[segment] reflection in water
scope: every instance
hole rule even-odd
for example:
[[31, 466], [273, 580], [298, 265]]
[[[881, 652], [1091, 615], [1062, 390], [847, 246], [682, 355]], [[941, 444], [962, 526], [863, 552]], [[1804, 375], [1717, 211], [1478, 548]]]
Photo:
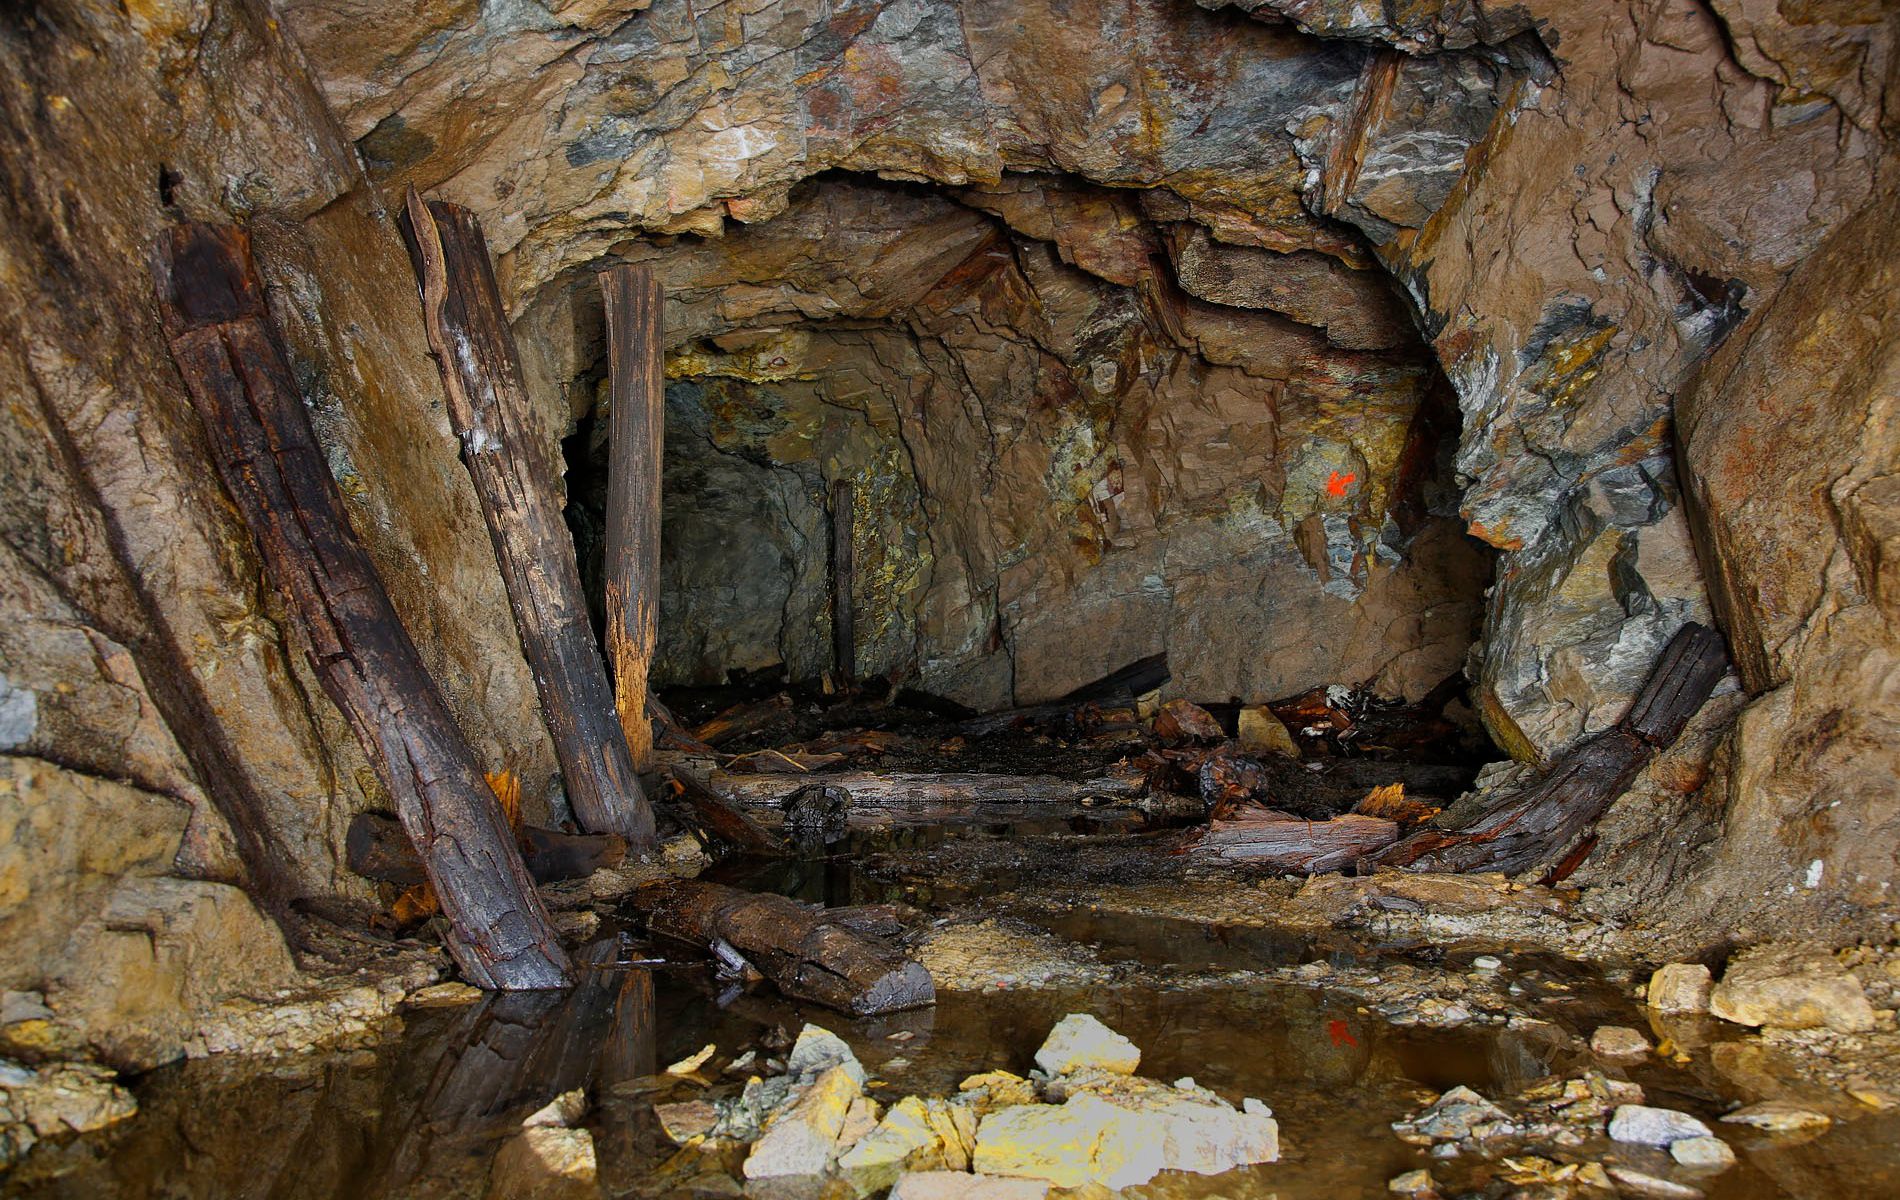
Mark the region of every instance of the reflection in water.
[[[1392, 1135], [1388, 1123], [1416, 1109], [1422, 1092], [1463, 1083], [1502, 1097], [1549, 1073], [1573, 1074], [1590, 1064], [1574, 1036], [1553, 1025], [1432, 1030], [1391, 1026], [1320, 989], [1250, 985], [1176, 990], [1165, 985], [945, 995], [937, 1007], [857, 1022], [791, 1003], [766, 990], [717, 1005], [718, 984], [703, 967], [649, 969], [604, 964], [570, 993], [496, 995], [467, 1008], [411, 1012], [404, 1035], [381, 1049], [263, 1066], [212, 1060], [165, 1069], [140, 1082], [141, 1116], [104, 1135], [40, 1149], [6, 1184], [6, 1194], [43, 1200], [333, 1200], [485, 1197], [490, 1163], [524, 1118], [567, 1091], [585, 1089], [603, 1193], [611, 1197], [684, 1195], [677, 1156], [652, 1117], [651, 1104], [707, 1096], [708, 1083], [657, 1072], [713, 1041], [721, 1052], [707, 1068], [714, 1094], [736, 1090], [743, 1080], [715, 1073], [747, 1048], [769, 1052], [808, 1019], [845, 1035], [874, 1077], [873, 1095], [887, 1103], [907, 1093], [948, 1094], [968, 1074], [998, 1068], [1024, 1072], [1051, 1025], [1068, 1011], [1091, 1011], [1144, 1049], [1141, 1073], [1169, 1081], [1186, 1075], [1234, 1100], [1253, 1095], [1272, 1105], [1283, 1125], [1284, 1161], [1213, 1178], [1162, 1178], [1132, 1196], [1311, 1198], [1383, 1194], [1385, 1180], [1426, 1161]], [[1734, 1172], [1708, 1184], [1711, 1198], [1893, 1194], [1896, 1121], [1874, 1117], [1804, 1145], [1762, 1142]], [[1742, 1072], [1731, 1053], [1682, 1071], [1654, 1062], [1639, 1073], [1652, 1098], [1712, 1117], [1733, 1099]]]

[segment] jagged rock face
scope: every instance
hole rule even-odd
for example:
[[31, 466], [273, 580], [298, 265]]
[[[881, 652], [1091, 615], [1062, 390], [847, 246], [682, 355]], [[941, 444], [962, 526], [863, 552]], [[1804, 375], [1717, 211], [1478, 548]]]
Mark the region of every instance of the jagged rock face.
[[[1038, 699], [1165, 645], [1184, 690], [1254, 699], [1333, 679], [1414, 694], [1462, 657], [1484, 567], [1458, 526], [1501, 552], [1473, 665], [1486, 722], [1512, 755], [1535, 760], [1614, 718], [1676, 623], [1713, 614], [1736, 645], [1741, 678], [1613, 812], [1585, 875], [1601, 904], [1730, 931], [1809, 925], [1826, 934], [1891, 919], [1893, 730], [1892, 437], [1893, 17], [1875, 0], [1789, 15], [1755, 0], [1348, 4], [1334, 0], [800, 3], [709, 7], [678, 0], [373, 5], [363, 1], [52, 0], [0, 18], [0, 297], [0, 750], [41, 801], [110, 778], [102, 804], [164, 813], [164, 845], [106, 858], [67, 916], [16, 937], [61, 947], [100, 916], [227, 964], [180, 1011], [243, 987], [244, 958], [217, 958], [262, 920], [225, 882], [288, 899], [367, 896], [337, 865], [348, 816], [383, 800], [348, 731], [321, 693], [215, 477], [157, 326], [145, 263], [158, 231], [180, 216], [247, 221], [335, 476], [403, 617], [487, 767], [517, 771], [535, 807], [554, 765], [481, 521], [444, 418], [389, 200], [410, 181], [477, 209], [496, 247], [553, 456], [566, 428], [599, 407], [598, 265], [651, 262], [670, 289], [669, 658], [673, 679], [777, 659], [800, 671], [824, 666], [823, 483], [860, 483], [863, 661], [977, 703]], [[55, 1000], [71, 964], [52, 950], [36, 982]], [[1434, 398], [1436, 360], [1463, 422]]]
[[[1458, 464], [1469, 531], [1504, 552], [1475, 665], [1486, 724], [1513, 755], [1535, 760], [1615, 718], [1674, 626], [1712, 615], [1676, 472], [1670, 404], [1714, 348], [1772, 303], [1788, 273], [1864, 202], [1891, 144], [1892, 16], [1871, 0], [1794, 18], [1748, 2], [1365, 6], [1330, 0], [1200, 0], [1203, 13], [1157, 0], [1077, 13], [1039, 4], [776, 5], [769, 17], [701, 16], [662, 0], [649, 9], [512, 10], [507, 27], [470, 9], [419, 16], [397, 52], [368, 53], [344, 6], [316, 0], [290, 7], [343, 123], [387, 177], [433, 184], [483, 211], [509, 255], [515, 294], [526, 307], [570, 264], [591, 260], [630, 229], [706, 231], [779, 214], [794, 180], [834, 167], [937, 182], [1099, 279], [1138, 289], [1157, 242], [1175, 288], [1213, 305], [1272, 307], [1347, 346], [1374, 347], [1387, 325], [1375, 306], [1333, 302], [1367, 254], [1321, 217], [1354, 226], [1410, 295], [1465, 418]], [[1604, 862], [1659, 823], [1681, 831], [1635, 895], [1694, 868], [1721, 808], [1699, 800], [1713, 748], [1738, 701], [1731, 691], [1675, 752], [1646, 775], [1605, 828]], [[1248, 269], [1262, 250], [1304, 270], [1305, 285], [1261, 284]], [[1755, 560], [1716, 593], [1772, 587], [1785, 564]], [[1025, 185], [1019, 173], [1051, 171], [1120, 190]], [[1827, 789], [1810, 779], [1794, 789], [1817, 800]]]
[[228, 999], [269, 997], [297, 980], [286, 937], [269, 914], [297, 900], [368, 902], [368, 889], [341, 868], [343, 832], [356, 809], [387, 804], [342, 720], [320, 692], [206, 455], [200, 430], [157, 324], [148, 259], [161, 229], [184, 216], [247, 222], [339, 485], [409, 627], [488, 765], [518, 769], [537, 798], [554, 765], [476, 506], [445, 424], [401, 245], [285, 35], [247, 5], [107, 5], [75, 2], [12, 7], [0, 20], [0, 206], [0, 395], [0, 788], [7, 853], [0, 869], [0, 987], [43, 998], [47, 1018], [7, 1022], [8, 1053], [93, 1053], [138, 1070], [179, 1056]]
[[[1461, 666], [1474, 629], [1488, 563], [1453, 523], [1427, 512], [1436, 433], [1421, 407], [1433, 376], [1414, 344], [1392, 352], [1357, 351], [1273, 312], [1211, 305], [1168, 291], [1148, 256], [1126, 256], [1128, 288], [1063, 263], [1062, 244], [1031, 240], [978, 209], [935, 194], [828, 179], [799, 186], [783, 216], [709, 242], [622, 251], [657, 268], [670, 295], [671, 394], [660, 678], [695, 683], [778, 662], [806, 678], [828, 667], [825, 494], [832, 479], [853, 481], [860, 668], [901, 673], [974, 706], [1053, 698], [1146, 654], [1168, 650], [1182, 694], [1265, 700], [1321, 683], [1348, 682], [1415, 699]], [[1252, 253], [1290, 262], [1288, 291], [1368, 341], [1410, 340], [1377, 278], [1304, 294], [1306, 257]], [[593, 296], [586, 281], [556, 291], [525, 327], [567, 326]], [[1113, 202], [1090, 188], [1050, 181], [1051, 206]], [[1154, 241], [1153, 226], [1133, 217], [1113, 236]], [[576, 344], [574, 363], [600, 355]], [[1018, 202], [1029, 180], [1012, 176]]]

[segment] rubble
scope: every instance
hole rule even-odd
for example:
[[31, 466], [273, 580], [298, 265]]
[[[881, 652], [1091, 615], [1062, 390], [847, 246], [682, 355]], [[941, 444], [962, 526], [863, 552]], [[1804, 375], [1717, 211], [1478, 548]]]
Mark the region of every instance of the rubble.
[[[1278, 1126], [1267, 1106], [1249, 1098], [1238, 1108], [1186, 1078], [1171, 1085], [1133, 1075], [1140, 1050], [1088, 1014], [1072, 1014], [1056, 1025], [1035, 1058], [1040, 1068], [1032, 1078], [997, 1070], [967, 1077], [954, 1097], [906, 1096], [883, 1110], [863, 1095], [864, 1069], [847, 1045], [827, 1030], [807, 1025], [786, 1061], [786, 1075], [748, 1079], [740, 1095], [655, 1106], [664, 1131], [681, 1146], [749, 1142], [742, 1171], [748, 1181], [797, 1180], [820, 1190], [837, 1181], [862, 1197], [893, 1186], [921, 1196], [943, 1195], [944, 1175], [956, 1175], [972, 1195], [1042, 1195], [1029, 1180], [1045, 1186], [1119, 1188], [1137, 1185], [1168, 1169], [1210, 1175], [1278, 1158]], [[1016, 1181], [992, 1186], [989, 1177]]]
[[1843, 1034], [1873, 1030], [1876, 1016], [1860, 981], [1826, 950], [1809, 944], [1772, 943], [1750, 948], [1733, 958], [1709, 996], [1709, 1009], [1715, 1016], [1744, 1025], [1797, 1029], [1823, 1026]]
[[1700, 1013], [1708, 1011], [1713, 984], [1710, 970], [1702, 964], [1670, 963], [1655, 971], [1646, 988], [1646, 1002], [1650, 1008], [1663, 1013]]

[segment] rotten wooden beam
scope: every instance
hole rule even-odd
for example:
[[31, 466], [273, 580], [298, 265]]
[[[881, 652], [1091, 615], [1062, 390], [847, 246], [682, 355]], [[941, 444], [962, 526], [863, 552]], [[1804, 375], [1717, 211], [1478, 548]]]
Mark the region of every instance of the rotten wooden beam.
[[488, 989], [562, 988], [569, 980], [569, 963], [515, 844], [506, 817], [388, 597], [379, 573], [354, 532], [265, 303], [245, 231], [195, 222], [176, 225], [162, 235], [152, 265], [166, 336], [206, 435], [210, 457], [261, 554], [266, 572], [307, 641], [309, 664], [325, 693], [342, 713], [392, 800], [448, 918], [447, 946], [468, 982]]
[[1287, 873], [1316, 874], [1346, 868], [1398, 841], [1399, 827], [1395, 821], [1354, 813], [1321, 821], [1308, 821], [1277, 812], [1260, 811], [1231, 820], [1217, 820], [1188, 847], [1195, 856], [1232, 864], [1267, 866]]
[[676, 769], [671, 773], [679, 791], [679, 817], [708, 849], [722, 847], [743, 853], [779, 856], [788, 852], [783, 840], [766, 829], [733, 805], [689, 771]]
[[1564, 751], [1538, 782], [1493, 806], [1461, 828], [1422, 828], [1378, 856], [1380, 865], [1437, 871], [1500, 871], [1513, 875], [1550, 862], [1559, 863], [1553, 882], [1574, 870], [1588, 853], [1579, 840], [1656, 756], [1673, 743], [1730, 667], [1721, 635], [1696, 623], [1688, 623], [1671, 639], [1635, 700], [1620, 722]]
[[630, 907], [644, 915], [651, 933], [705, 948], [720, 939], [738, 951], [786, 995], [810, 1000], [859, 1017], [934, 1004], [935, 986], [927, 970], [886, 940], [859, 932], [850, 923], [777, 894], [747, 892], [694, 879], [649, 884], [633, 893]]
[[848, 479], [836, 479], [831, 487], [831, 571], [832, 629], [834, 668], [840, 687], [849, 688], [856, 678], [854, 607], [855, 569], [853, 530], [855, 516], [853, 484]]
[[[516, 840], [530, 874], [537, 884], [585, 877], [598, 870], [619, 865], [624, 860], [627, 848], [625, 840], [614, 834], [574, 834], [523, 825]], [[351, 872], [368, 879], [406, 887], [421, 883], [426, 878], [422, 862], [397, 820], [380, 814], [364, 812], [354, 815], [346, 833], [346, 862]]]
[[613, 675], [616, 707], [635, 765], [643, 771], [651, 766], [654, 739], [647, 715], [649, 673], [657, 641], [664, 394], [661, 327], [663, 295], [659, 281], [647, 266], [619, 265], [598, 273], [604, 303], [610, 372], [609, 463], [605, 550], [606, 647]]
[[1085, 800], [1135, 801], [1146, 793], [1145, 782], [1138, 777], [1107, 776], [1081, 782], [1052, 776], [1025, 776], [994, 774], [851, 771], [818, 774], [783, 772], [738, 773], [718, 769], [708, 780], [713, 791], [726, 799], [753, 806], [781, 807], [795, 792], [815, 783], [845, 789], [852, 808], [957, 810], [978, 804], [1036, 805], [1079, 804]]
[[451, 423], [462, 443], [462, 459], [473, 482], [576, 818], [587, 832], [618, 834], [638, 849], [654, 844], [654, 819], [637, 777], [589, 621], [573, 543], [560, 512], [547, 448], [537, 436], [514, 338], [503, 308], [482, 230], [472, 211], [441, 201], [425, 202], [411, 187], [403, 220], [422, 299], [425, 328], [442, 377]]

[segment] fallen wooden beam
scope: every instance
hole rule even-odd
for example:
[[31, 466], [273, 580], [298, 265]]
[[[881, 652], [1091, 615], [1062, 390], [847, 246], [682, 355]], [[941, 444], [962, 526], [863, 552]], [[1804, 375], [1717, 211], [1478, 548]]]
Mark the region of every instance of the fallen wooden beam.
[[1587, 851], [1565, 853], [1629, 786], [1660, 751], [1673, 743], [1730, 667], [1720, 634], [1691, 622], [1673, 636], [1626, 715], [1616, 724], [1564, 751], [1540, 780], [1459, 828], [1422, 828], [1378, 857], [1379, 864], [1435, 871], [1500, 871], [1513, 875], [1547, 863], [1559, 862], [1562, 876], [1577, 868]]
[[[627, 848], [625, 840], [612, 834], [578, 835], [523, 825], [517, 841], [530, 874], [537, 884], [584, 877], [598, 870], [619, 865], [624, 860]], [[426, 876], [420, 859], [397, 820], [377, 813], [357, 813], [352, 819], [346, 835], [346, 863], [352, 872], [365, 878], [407, 887], [422, 882]]]
[[616, 706], [635, 765], [643, 771], [651, 766], [653, 739], [647, 715], [648, 677], [657, 642], [664, 396], [661, 325], [663, 290], [649, 267], [620, 264], [599, 273], [608, 341], [611, 403], [605, 553], [606, 647], [613, 674]]
[[572, 541], [557, 503], [548, 448], [534, 432], [529, 401], [511, 329], [506, 319], [481, 228], [472, 211], [441, 201], [424, 202], [412, 187], [406, 200], [405, 227], [422, 297], [425, 328], [440, 369], [450, 418], [480, 505], [576, 818], [588, 832], [617, 834], [637, 849], [653, 845], [655, 822], [640, 785], [591, 628]]
[[859, 933], [846, 923], [781, 895], [753, 893], [702, 881], [669, 881], [640, 887], [631, 898], [631, 907], [643, 915], [651, 933], [705, 948], [719, 938], [740, 952], [786, 995], [809, 1000], [855, 1015], [868, 1015], [930, 1005], [935, 1001], [934, 983], [926, 969], [885, 940]]
[[974, 804], [1078, 804], [1087, 799], [1130, 801], [1145, 795], [1145, 783], [1139, 778], [1105, 777], [1077, 782], [1052, 776], [1024, 776], [993, 774], [848, 771], [822, 774], [781, 772], [740, 773], [714, 770], [708, 785], [719, 795], [747, 805], [779, 807], [796, 791], [817, 782], [849, 792], [851, 807], [893, 809], [966, 806]]
[[1135, 661], [1097, 680], [1076, 689], [1056, 701], [969, 717], [960, 721], [956, 731], [964, 736], [979, 737], [1000, 733], [1013, 727], [1037, 724], [1069, 716], [1084, 704], [1093, 703], [1103, 707], [1133, 703], [1138, 696], [1162, 687], [1171, 678], [1166, 651]]
[[737, 808], [690, 772], [676, 769], [671, 775], [678, 788], [677, 807], [681, 809], [680, 817], [707, 848], [724, 847], [743, 853], [777, 855], [787, 853], [783, 841]]
[[204, 428], [211, 456], [235, 506], [255, 539], [267, 573], [307, 641], [310, 668], [348, 723], [393, 802], [439, 899], [449, 926], [447, 946], [468, 982], [491, 989], [561, 988], [569, 979], [569, 963], [515, 844], [500, 804], [390, 602], [374, 564], [354, 532], [265, 304], [243, 230], [186, 222], [162, 234], [153, 266], [167, 339]]
[[1229, 863], [1271, 867], [1289, 873], [1315, 874], [1342, 869], [1383, 850], [1399, 839], [1399, 825], [1393, 821], [1353, 813], [1321, 821], [1306, 821], [1280, 813], [1264, 812], [1231, 820], [1217, 820], [1187, 848], [1197, 857]]

